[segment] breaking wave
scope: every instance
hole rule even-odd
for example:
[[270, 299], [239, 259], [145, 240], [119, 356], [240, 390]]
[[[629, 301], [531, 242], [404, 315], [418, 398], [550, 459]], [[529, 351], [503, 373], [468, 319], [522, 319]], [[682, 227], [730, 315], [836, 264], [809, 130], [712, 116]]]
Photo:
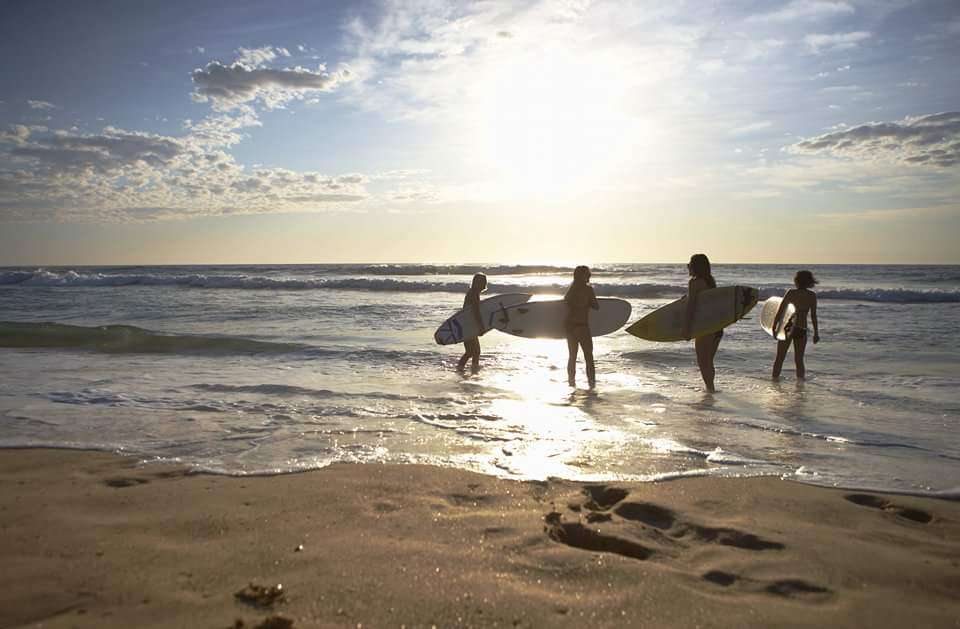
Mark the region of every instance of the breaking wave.
[[[200, 289], [267, 290], [346, 290], [376, 292], [435, 292], [464, 293], [466, 282], [423, 279], [398, 279], [386, 277], [331, 277], [275, 277], [255, 274], [149, 273], [55, 271], [41, 270], [31, 271], [16, 270], [0, 272], [0, 286], [37, 287], [92, 287], [171, 286]], [[490, 281], [489, 295], [501, 292], [525, 292], [533, 294], [563, 294], [568, 287], [568, 283], [536, 282], [532, 275], [567, 272], [566, 267], [536, 266], [501, 266], [493, 269], [461, 265], [445, 267], [414, 265], [408, 268], [400, 265], [368, 266], [350, 268], [376, 275], [372, 268], [398, 275], [428, 275], [424, 269], [432, 269], [431, 274], [462, 273], [484, 270], [491, 275], [503, 274], [526, 275], [528, 281], [510, 282]], [[960, 303], [960, 290], [951, 289], [875, 288], [825, 288], [818, 291], [820, 299], [891, 303]], [[602, 277], [594, 284], [598, 295], [615, 297], [665, 299], [679, 297], [685, 293], [687, 287], [682, 284], [620, 281], [604, 282]], [[782, 294], [785, 286], [761, 286], [761, 299]]]

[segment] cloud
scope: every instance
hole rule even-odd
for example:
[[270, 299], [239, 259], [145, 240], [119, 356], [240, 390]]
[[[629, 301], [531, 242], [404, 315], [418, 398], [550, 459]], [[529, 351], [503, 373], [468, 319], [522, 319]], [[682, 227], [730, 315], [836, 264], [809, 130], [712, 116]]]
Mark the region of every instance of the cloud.
[[278, 56], [289, 57], [290, 53], [286, 48], [269, 46], [259, 48], [251, 49], [240, 47], [236, 52], [238, 56], [235, 61], [250, 67], [260, 67], [267, 63], [275, 60]]
[[27, 102], [29, 107], [36, 110], [51, 110], [56, 108], [57, 106], [49, 102], [41, 100], [28, 100]]
[[195, 69], [191, 76], [195, 86], [193, 97], [197, 102], [211, 102], [217, 110], [225, 111], [233, 109], [244, 103], [260, 99], [268, 109], [278, 107], [291, 100], [298, 99], [316, 92], [329, 92], [352, 77], [350, 71], [344, 68], [334, 72], [327, 72], [325, 66], [320, 65], [317, 70], [310, 70], [299, 66], [291, 69], [274, 69], [254, 67], [238, 61], [228, 65], [213, 60], [203, 68]]
[[914, 221], [924, 219], [936, 219], [948, 217], [960, 217], [960, 204], [948, 204], [928, 207], [882, 209], [872, 209], [849, 212], [824, 213], [818, 214], [818, 218], [841, 221], [870, 222], [887, 222]]
[[365, 188], [370, 178], [361, 172], [332, 176], [314, 172], [297, 172], [279, 168], [243, 168], [217, 142], [230, 142], [236, 126], [256, 122], [255, 118], [239, 121], [223, 114], [189, 126], [183, 138], [127, 131], [108, 127], [98, 134], [83, 134], [67, 131], [44, 132], [39, 136], [21, 125], [4, 134], [16, 139], [0, 145], [0, 157], [17, 170], [0, 170], [0, 220], [67, 220], [130, 221], [153, 220], [210, 214], [321, 211], [356, 207], [370, 197]]
[[823, 154], [872, 160], [879, 159], [917, 165], [940, 167], [951, 167], [960, 164], [960, 112], [947, 112], [914, 117], [908, 117], [898, 122], [869, 123], [805, 139], [789, 147], [789, 151], [798, 154]]
[[185, 150], [183, 143], [175, 139], [145, 133], [125, 131], [108, 127], [100, 135], [79, 135], [66, 132], [59, 132], [35, 142], [22, 144], [9, 152], [13, 157], [32, 160], [44, 172], [63, 172], [91, 170], [100, 173], [108, 173], [141, 163], [155, 168], [168, 164]]
[[769, 128], [773, 126], [773, 122], [766, 120], [762, 121], [759, 121], [734, 128], [729, 131], [730, 135], [734, 135], [736, 136], [752, 134]]
[[871, 33], [867, 31], [855, 31], [855, 32], [831, 34], [809, 34], [804, 37], [804, 42], [813, 54], [821, 54], [824, 52], [831, 52], [847, 50], [855, 48], [863, 41], [871, 37]]
[[855, 8], [847, 2], [842, 2], [822, 0], [793, 0], [776, 11], [754, 15], [747, 18], [747, 22], [789, 22], [797, 20], [815, 20], [841, 16], [850, 15], [855, 12]]
[[0, 131], [0, 143], [22, 144], [27, 140], [31, 132], [30, 128], [19, 124], [9, 125], [9, 131]]

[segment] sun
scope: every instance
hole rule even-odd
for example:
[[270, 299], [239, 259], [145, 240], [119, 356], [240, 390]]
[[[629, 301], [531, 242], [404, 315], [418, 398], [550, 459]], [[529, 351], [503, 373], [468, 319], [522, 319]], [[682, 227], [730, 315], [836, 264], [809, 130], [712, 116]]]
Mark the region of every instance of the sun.
[[638, 123], [624, 111], [627, 78], [616, 61], [601, 53], [590, 53], [556, 44], [543, 46], [516, 56], [512, 64], [506, 58], [480, 75], [476, 87], [476, 110], [471, 118], [472, 134], [471, 157], [496, 197], [554, 199], [583, 193], [602, 185], [605, 176], [627, 157]]

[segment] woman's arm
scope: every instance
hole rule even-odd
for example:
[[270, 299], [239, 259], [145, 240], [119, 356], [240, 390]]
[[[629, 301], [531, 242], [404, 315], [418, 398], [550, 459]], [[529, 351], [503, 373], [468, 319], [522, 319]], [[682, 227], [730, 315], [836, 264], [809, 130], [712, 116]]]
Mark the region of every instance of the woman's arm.
[[595, 310], [599, 310], [599, 304], [594, 290], [591, 285], [589, 288], [589, 303], [591, 308]]
[[813, 326], [814, 332], [813, 342], [818, 344], [819, 340], [819, 331], [817, 313], [817, 299], [815, 294], [813, 294], [813, 298], [811, 308], [810, 307], [811, 321]]
[[691, 337], [690, 332], [696, 304], [696, 296], [699, 291], [699, 287], [697, 283], [697, 279], [693, 278], [688, 283], [688, 289], [686, 310], [686, 314], [682, 331], [682, 335], [688, 341]]
[[793, 296], [793, 289], [788, 289], [785, 294], [774, 318], [772, 328], [774, 331], [778, 330], [782, 318], [787, 306], [792, 302]]
[[477, 323], [481, 335], [486, 331], [482, 318], [480, 310], [480, 301], [479, 294], [471, 295], [470, 300], [470, 305]]

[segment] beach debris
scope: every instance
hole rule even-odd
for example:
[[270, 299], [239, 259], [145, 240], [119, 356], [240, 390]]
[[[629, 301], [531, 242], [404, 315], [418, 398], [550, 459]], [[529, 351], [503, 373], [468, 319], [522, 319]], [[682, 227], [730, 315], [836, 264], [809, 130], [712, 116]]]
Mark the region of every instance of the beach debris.
[[294, 552], [301, 552], [304, 550], [304, 546], [303, 544], [299, 544], [295, 547]]
[[234, 594], [235, 598], [244, 603], [261, 608], [267, 608], [272, 607], [274, 603], [285, 601], [285, 595], [282, 584], [278, 584], [273, 586], [265, 586], [257, 584], [251, 582], [248, 586], [238, 591]]

